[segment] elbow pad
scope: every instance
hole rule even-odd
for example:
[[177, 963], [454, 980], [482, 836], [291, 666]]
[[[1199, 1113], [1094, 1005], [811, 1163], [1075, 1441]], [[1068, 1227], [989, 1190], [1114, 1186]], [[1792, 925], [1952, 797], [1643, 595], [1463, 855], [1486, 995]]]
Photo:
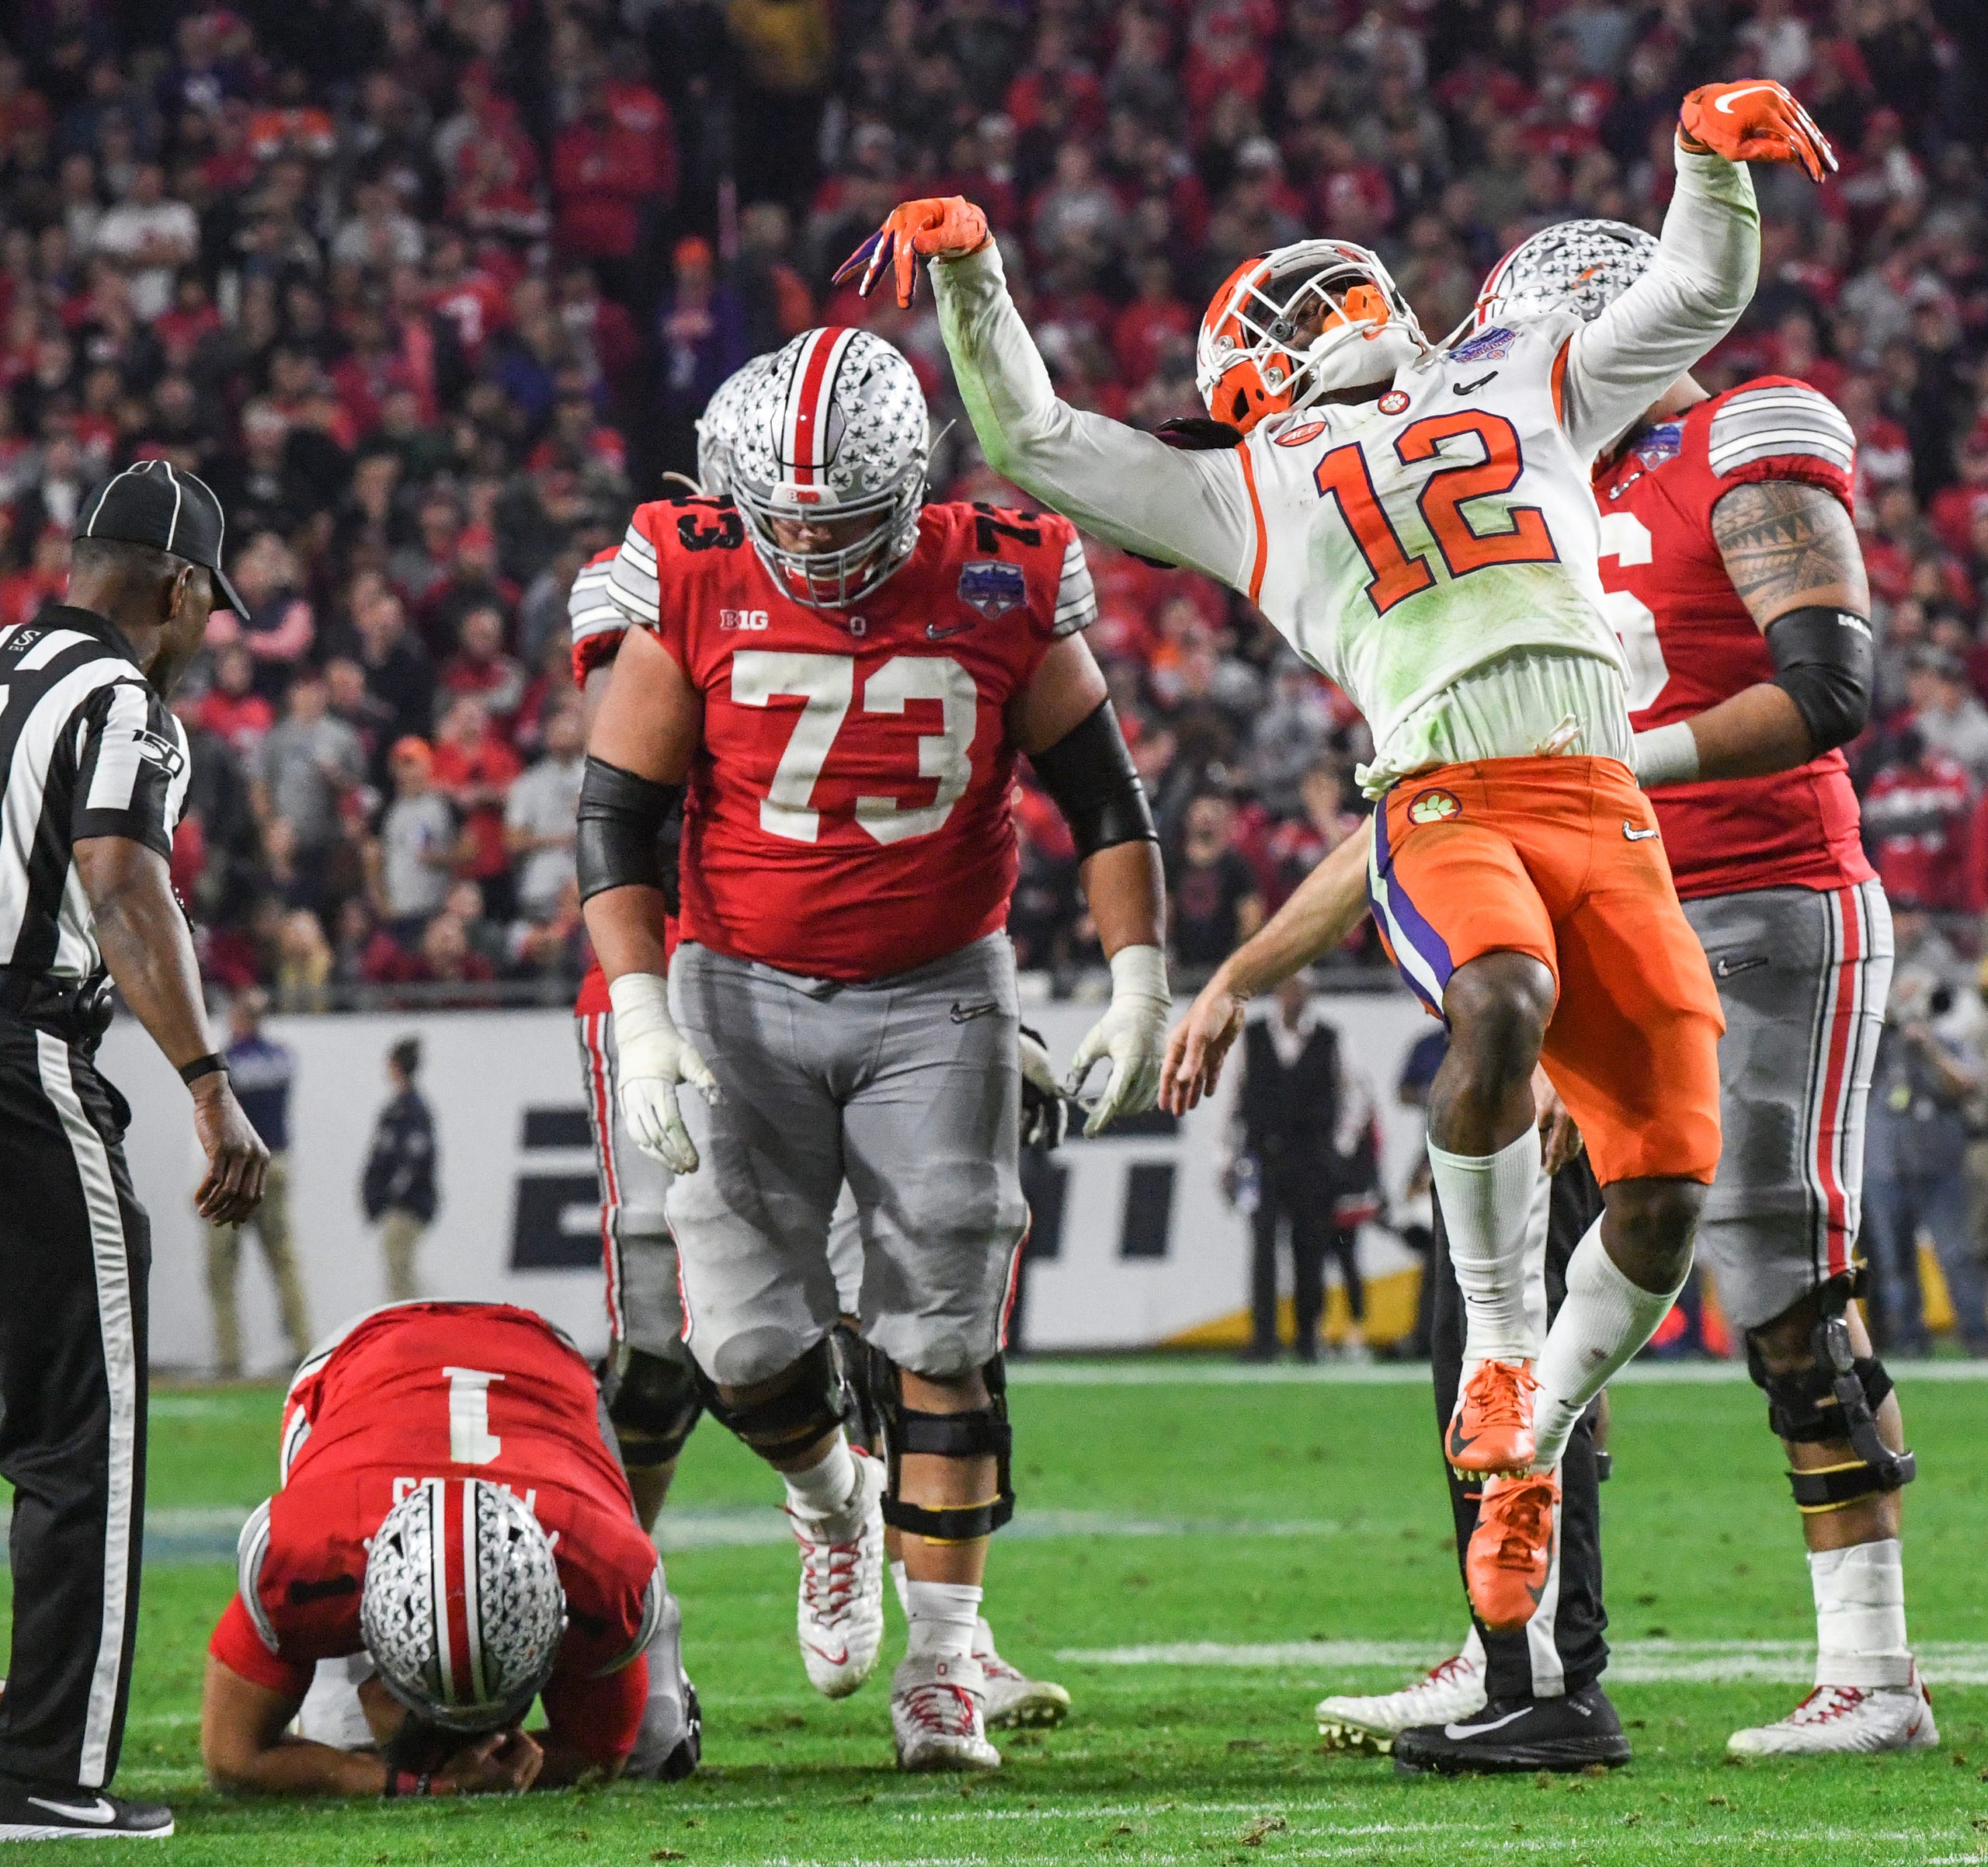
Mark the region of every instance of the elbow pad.
[[1868, 621], [1852, 612], [1828, 606], [1809, 606], [1788, 612], [1768, 625], [1765, 637], [1776, 670], [1774, 683], [1788, 694], [1804, 718], [1816, 756], [1857, 738], [1868, 720], [1874, 685], [1874, 643]]
[[659, 889], [669, 914], [679, 913], [676, 834], [679, 831], [684, 786], [651, 781], [589, 755], [585, 763], [577, 818], [575, 860], [582, 901], [617, 887], [641, 886]]
[[1118, 727], [1113, 704], [1107, 698], [1062, 739], [1030, 758], [1035, 773], [1069, 826], [1080, 861], [1104, 848], [1132, 842], [1158, 840], [1149, 801]]

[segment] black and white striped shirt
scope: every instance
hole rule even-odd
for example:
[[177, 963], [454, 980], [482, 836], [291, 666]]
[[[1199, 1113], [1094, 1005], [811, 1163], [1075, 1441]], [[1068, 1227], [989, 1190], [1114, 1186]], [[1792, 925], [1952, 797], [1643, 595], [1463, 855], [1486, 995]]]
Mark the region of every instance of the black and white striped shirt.
[[68, 606], [46, 607], [32, 622], [0, 631], [0, 963], [61, 979], [85, 979], [103, 970], [92, 913], [74, 864], [75, 843], [103, 836], [130, 838], [169, 858], [191, 773], [187, 742], [179, 722], [143, 676], [121, 631], [101, 615]]

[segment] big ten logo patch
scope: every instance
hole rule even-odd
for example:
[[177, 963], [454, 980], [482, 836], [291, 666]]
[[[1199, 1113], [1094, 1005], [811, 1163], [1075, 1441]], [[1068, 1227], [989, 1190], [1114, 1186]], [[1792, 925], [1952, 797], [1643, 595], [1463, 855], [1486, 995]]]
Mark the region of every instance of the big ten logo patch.
[[764, 631], [769, 628], [770, 613], [764, 610], [721, 608], [719, 614], [719, 625], [721, 631]]

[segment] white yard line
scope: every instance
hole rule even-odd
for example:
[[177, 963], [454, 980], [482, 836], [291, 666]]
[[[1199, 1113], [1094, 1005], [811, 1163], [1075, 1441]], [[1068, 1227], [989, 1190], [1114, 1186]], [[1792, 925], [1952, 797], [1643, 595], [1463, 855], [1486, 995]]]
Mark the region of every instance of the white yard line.
[[[1194, 1358], [1168, 1361], [1138, 1358], [1124, 1360], [1020, 1360], [1010, 1366], [1006, 1376], [1011, 1385], [1122, 1387], [1319, 1385], [1427, 1385], [1430, 1377], [1427, 1365], [1383, 1363], [1256, 1364]], [[1750, 1380], [1743, 1361], [1639, 1361], [1617, 1374], [1613, 1384], [1631, 1385], [1743, 1385]], [[1887, 1362], [1887, 1368], [1903, 1385], [1920, 1382], [1966, 1383], [1988, 1381], [1988, 1360], [1944, 1359]]]

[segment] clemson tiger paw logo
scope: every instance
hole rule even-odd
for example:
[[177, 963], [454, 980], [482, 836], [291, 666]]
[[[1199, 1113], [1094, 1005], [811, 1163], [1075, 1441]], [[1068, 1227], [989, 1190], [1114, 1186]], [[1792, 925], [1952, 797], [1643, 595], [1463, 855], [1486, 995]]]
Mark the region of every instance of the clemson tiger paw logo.
[[1411, 801], [1407, 813], [1410, 822], [1417, 825], [1428, 825], [1453, 819], [1461, 813], [1461, 803], [1454, 794], [1444, 790], [1434, 789], [1421, 792]]

